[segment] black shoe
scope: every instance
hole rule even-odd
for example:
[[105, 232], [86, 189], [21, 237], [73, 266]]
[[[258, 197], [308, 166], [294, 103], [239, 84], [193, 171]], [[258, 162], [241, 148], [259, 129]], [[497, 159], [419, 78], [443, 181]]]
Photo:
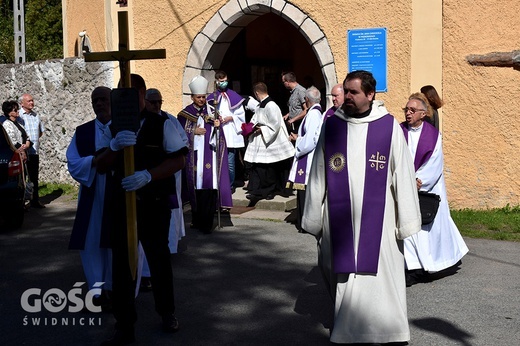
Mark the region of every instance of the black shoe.
[[162, 316], [162, 330], [165, 332], [170, 333], [174, 333], [178, 331], [179, 329], [179, 324], [174, 314], [169, 314]]
[[150, 278], [151, 277], [141, 277], [141, 279], [139, 291], [142, 292], [148, 292], [152, 290], [152, 284]]
[[271, 200], [275, 198], [275, 195], [273, 194], [268, 194], [266, 198], [264, 199], [269, 200]]
[[132, 344], [135, 340], [134, 330], [125, 331], [121, 330], [116, 330], [116, 331], [112, 338], [106, 340], [99, 345], [104, 346], [118, 346]]
[[247, 194], [246, 197], [249, 200], [254, 201], [258, 201], [262, 198], [260, 196], [252, 194]]
[[405, 274], [406, 282], [406, 287], [410, 287], [418, 283], [423, 283], [426, 275], [425, 272], [421, 269], [417, 269], [419, 270], [406, 270]]
[[32, 208], [40, 209], [47, 208], [44, 205], [39, 202], [31, 202], [31, 204], [30, 204]]

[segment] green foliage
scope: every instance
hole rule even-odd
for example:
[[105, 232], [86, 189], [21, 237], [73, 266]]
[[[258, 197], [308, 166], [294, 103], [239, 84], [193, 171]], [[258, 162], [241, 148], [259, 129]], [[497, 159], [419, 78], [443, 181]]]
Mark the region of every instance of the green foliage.
[[63, 57], [63, 35], [61, 6], [62, 0], [26, 0], [25, 20], [26, 42], [26, 60], [31, 61], [58, 58]]
[[466, 209], [451, 211], [451, 215], [459, 230], [463, 236], [499, 240], [504, 240], [520, 242], [520, 206], [511, 207], [509, 204], [502, 208], [483, 210], [476, 210]]
[[[63, 57], [63, 37], [62, 14], [62, 0], [25, 0], [25, 24], [26, 46], [26, 61], [30, 61], [50, 59]], [[0, 63], [14, 63], [14, 40], [13, 17], [13, 0], [0, 0]]]
[[78, 186], [67, 184], [45, 183], [40, 183], [39, 187], [38, 192], [39, 197], [42, 197], [50, 195], [58, 196], [65, 195], [70, 195], [75, 198], [77, 198], [79, 189]]
[[7, 63], [13, 63], [15, 58], [14, 51], [14, 38], [13, 17], [13, 13], [12, 9], [13, 7], [12, 0], [10, 1], [0, 0], [0, 63], [4, 64]]

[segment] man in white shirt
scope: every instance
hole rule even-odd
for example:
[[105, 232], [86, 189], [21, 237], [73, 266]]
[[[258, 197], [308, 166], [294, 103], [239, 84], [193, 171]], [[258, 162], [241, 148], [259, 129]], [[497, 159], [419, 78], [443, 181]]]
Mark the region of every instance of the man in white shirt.
[[28, 150], [28, 158], [27, 165], [29, 177], [32, 183], [34, 184], [33, 195], [31, 202], [31, 207], [38, 208], [45, 208], [45, 206], [40, 203], [38, 194], [39, 184], [39, 160], [40, 138], [45, 130], [43, 123], [39, 115], [34, 110], [34, 98], [29, 94], [25, 93], [20, 97], [19, 102], [21, 107], [19, 111], [20, 115], [18, 120], [24, 127], [27, 132], [28, 136], [33, 144]]

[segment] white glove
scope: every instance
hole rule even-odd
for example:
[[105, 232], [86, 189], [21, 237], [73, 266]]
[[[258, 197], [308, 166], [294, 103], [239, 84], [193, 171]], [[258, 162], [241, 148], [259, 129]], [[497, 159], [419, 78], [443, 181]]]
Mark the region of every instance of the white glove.
[[113, 151], [118, 151], [126, 147], [135, 145], [137, 136], [134, 132], [126, 130], [117, 133], [115, 138], [113, 138], [110, 142], [110, 149]]
[[122, 183], [122, 187], [127, 191], [134, 191], [139, 189], [147, 184], [151, 181], [151, 174], [146, 170], [141, 170], [143, 171], [138, 171], [131, 175], [124, 178], [123, 177]]

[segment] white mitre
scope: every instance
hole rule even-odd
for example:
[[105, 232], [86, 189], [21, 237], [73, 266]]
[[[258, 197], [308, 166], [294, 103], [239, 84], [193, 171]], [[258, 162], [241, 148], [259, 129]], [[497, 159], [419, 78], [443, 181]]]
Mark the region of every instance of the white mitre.
[[194, 77], [189, 84], [189, 87], [191, 91], [192, 95], [206, 95], [209, 82], [204, 77], [199, 75], [199, 76]]

